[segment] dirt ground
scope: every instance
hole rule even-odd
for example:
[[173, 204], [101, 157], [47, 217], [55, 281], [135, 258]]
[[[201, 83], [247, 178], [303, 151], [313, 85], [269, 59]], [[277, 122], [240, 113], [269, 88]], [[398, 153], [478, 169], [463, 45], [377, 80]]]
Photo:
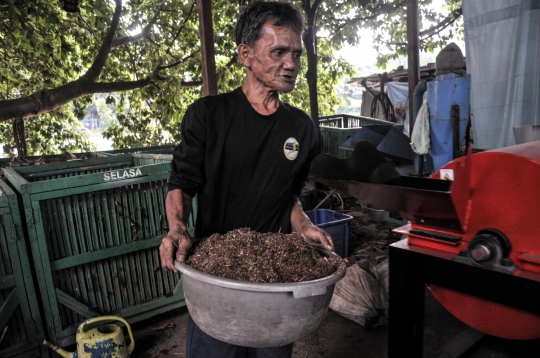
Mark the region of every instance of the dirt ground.
[[[352, 321], [344, 318], [329, 310], [319, 328], [315, 332], [294, 343], [293, 358], [321, 358], [366, 357], [375, 358], [387, 356], [388, 346], [387, 336], [388, 326], [383, 324], [367, 329]], [[187, 316], [187, 308], [183, 308], [134, 324], [135, 350], [132, 356], [143, 358], [168, 357], [185, 357], [185, 339]], [[345, 212], [353, 215], [349, 240], [349, 262], [366, 258], [378, 263], [386, 259], [388, 246], [401, 238], [390, 231], [398, 225], [389, 222], [379, 223], [373, 222], [362, 204], [345, 202], [343, 208]], [[470, 329], [451, 315], [426, 291], [426, 309], [424, 333], [424, 357], [448, 358], [456, 356], [450, 354], [453, 340], [460, 335], [466, 334]], [[530, 341], [514, 341], [485, 336], [460, 357], [467, 358], [531, 358], [540, 356], [540, 340]], [[407, 358], [407, 352], [403, 352], [403, 357]], [[342, 210], [339, 207], [332, 210]]]

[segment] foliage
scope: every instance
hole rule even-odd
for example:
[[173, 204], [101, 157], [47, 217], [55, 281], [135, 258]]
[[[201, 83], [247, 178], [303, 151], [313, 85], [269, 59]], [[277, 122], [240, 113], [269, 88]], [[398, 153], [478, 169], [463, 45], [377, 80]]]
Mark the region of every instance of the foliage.
[[[151, 84], [142, 88], [107, 96], [105, 102], [116, 107], [117, 123], [112, 125], [104, 132], [104, 136], [112, 140], [115, 148], [163, 144], [167, 141], [179, 141], [179, 127], [187, 106], [202, 95], [199, 25], [195, 0], [167, 0], [160, 8], [161, 0], [124, 0], [120, 24], [115, 38], [128, 37], [141, 32], [161, 8], [146, 37], [111, 51], [99, 79], [100, 82], [135, 81], [151, 77]], [[9, 0], [0, 4], [0, 100], [8, 100], [43, 92], [39, 91], [57, 88], [84, 75], [92, 64], [109, 28], [114, 11], [114, 2], [110, 0], [80, 1], [80, 13], [68, 13], [60, 9], [57, 1], [41, 0], [30, 1]], [[353, 76], [354, 68], [343, 59], [335, 58], [335, 51], [358, 40], [358, 29], [363, 26], [377, 27], [380, 32], [392, 32], [392, 41], [402, 41], [404, 27], [393, 22], [405, 10], [386, 6], [400, 1], [372, 0], [326, 0], [320, 2], [316, 15], [318, 33], [317, 44], [317, 72], [319, 108], [321, 114], [331, 114], [338, 105], [343, 105], [333, 87], [342, 76]], [[89, 144], [77, 130], [93, 97], [90, 93], [52, 112], [28, 118], [24, 121], [30, 154], [58, 153], [62, 147], [73, 152], [92, 149]], [[242, 85], [245, 71], [236, 60], [236, 47], [233, 41], [233, 32], [239, 10], [239, 3], [226, 0], [212, 0], [213, 20], [219, 92], [228, 91]], [[307, 59], [303, 57], [303, 68], [295, 92], [282, 96], [284, 100], [309, 112], [309, 97], [305, 75]], [[12, 143], [11, 121], [0, 123], [0, 143]], [[354, 20], [371, 16], [380, 9], [381, 15], [365, 21]], [[459, 7], [459, 0], [446, 0], [451, 8]], [[12, 152], [12, 144], [7, 144], [3, 151]], [[438, 39], [433, 42], [425, 42], [425, 46], [436, 46]], [[309, 1], [296, 1], [300, 8]], [[161, 66], [162, 71], [154, 71]]]
[[[444, 5], [439, 12], [435, 11], [430, 6], [433, 0], [419, 0], [418, 4], [419, 8], [419, 46], [421, 51], [430, 52], [444, 48], [455, 35], [462, 38], [463, 32], [463, 23], [460, 17], [462, 0], [443, 0]], [[377, 66], [385, 70], [389, 60], [398, 58], [407, 54], [406, 8], [399, 7], [395, 11], [386, 13], [375, 20], [368, 23], [367, 26], [373, 29], [374, 41], [375, 47], [379, 54], [377, 58]], [[448, 23], [448, 29], [444, 26], [436, 27], [436, 24], [445, 24]]]

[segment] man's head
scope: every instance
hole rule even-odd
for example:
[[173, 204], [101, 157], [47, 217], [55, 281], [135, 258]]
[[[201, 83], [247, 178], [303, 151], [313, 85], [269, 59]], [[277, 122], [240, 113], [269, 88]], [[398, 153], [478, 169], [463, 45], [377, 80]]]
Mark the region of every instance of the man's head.
[[244, 44], [251, 46], [261, 37], [263, 25], [270, 21], [273, 26], [280, 27], [288, 27], [301, 36], [304, 28], [304, 20], [302, 15], [298, 9], [292, 5], [287, 3], [273, 2], [265, 2], [257, 1], [247, 6], [241, 14], [238, 20], [235, 31], [235, 40], [237, 45]]
[[286, 93], [292, 91], [301, 66], [300, 59], [302, 52], [302, 45], [301, 36], [303, 28], [302, 14], [290, 4], [273, 2], [257, 2], [247, 6], [240, 16], [236, 31], [236, 39], [238, 46], [238, 57], [247, 69], [247, 76], [244, 88], [271, 93]]

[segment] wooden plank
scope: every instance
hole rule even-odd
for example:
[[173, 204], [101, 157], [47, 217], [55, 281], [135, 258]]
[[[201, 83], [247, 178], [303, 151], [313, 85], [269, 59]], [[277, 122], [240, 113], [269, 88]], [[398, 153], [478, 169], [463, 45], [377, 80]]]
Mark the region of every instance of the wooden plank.
[[[87, 221], [86, 227], [88, 228], [87, 239], [89, 251], [93, 252], [100, 249], [99, 243], [100, 235], [97, 225], [97, 223], [102, 221], [98, 218], [95, 206], [95, 197], [96, 193], [89, 192], [84, 194], [86, 202], [85, 208], [86, 210], [85, 216]], [[97, 306], [99, 307], [100, 311], [103, 309], [104, 305], [103, 299], [100, 288], [101, 283], [104, 282], [104, 276], [101, 265], [93, 262], [90, 265], [92, 281]]]
[[15, 337], [15, 341], [27, 341], [28, 339], [27, 331], [25, 329], [26, 324], [22, 314], [20, 303], [21, 303], [21, 297], [19, 294], [19, 305], [13, 314], [13, 316], [10, 321], [11, 329]]
[[180, 275], [181, 274], [175, 274], [180, 277], [180, 278], [177, 283], [173, 291], [173, 295], [177, 296], [179, 295], [183, 296], [184, 294], [182, 282]]
[[[93, 244], [90, 235], [90, 224], [88, 216], [88, 210], [87, 195], [83, 194], [79, 194], [77, 197], [77, 206], [75, 213], [77, 232], [78, 235], [82, 253], [86, 253], [91, 250]], [[82, 265], [85, 277], [85, 284], [87, 288], [87, 302], [90, 307], [98, 307], [96, 295], [97, 287], [94, 287], [93, 267], [89, 264]]]
[[[72, 247], [73, 243], [72, 242], [73, 238], [69, 231], [68, 220], [64, 200], [65, 202], [66, 198], [60, 198], [55, 201], [57, 206], [59, 221], [59, 225], [60, 229], [56, 236], [51, 240], [57, 240], [62, 242], [64, 247], [65, 253], [64, 257], [70, 257], [74, 256], [74, 251]], [[70, 267], [62, 271], [56, 272], [60, 277], [59, 283], [60, 283], [62, 288], [69, 294], [75, 296], [80, 296], [80, 293], [76, 269]], [[66, 317], [67, 321], [62, 324], [70, 324], [79, 320], [75, 312], [66, 309]], [[62, 285], [63, 281], [64, 285]]]
[[2, 275], [4, 276], [0, 276], [0, 290], [3, 290], [15, 286], [15, 280], [14, 275]]
[[[161, 234], [159, 217], [160, 217], [158, 200], [159, 190], [157, 190], [154, 183], [149, 183], [146, 191], [147, 195], [147, 208], [149, 212], [150, 232], [149, 237]], [[156, 291], [155, 295], [158, 297], [165, 295], [163, 276], [160, 264], [159, 250], [152, 250], [152, 257], [153, 271], [156, 282]]]
[[100, 314], [74, 298], [65, 292], [57, 288], [55, 290], [58, 303], [63, 305], [67, 307], [71, 310], [77, 313], [86, 319], [89, 318], [100, 316]]
[[[63, 194], [63, 196], [68, 195], [77, 194], [88, 191], [88, 187], [95, 184], [105, 184], [102, 188], [110, 188], [122, 185], [140, 184], [142, 178], [156, 174], [164, 175], [168, 178], [171, 168], [170, 164], [164, 163], [162, 164], [146, 165], [138, 167], [134, 167], [121, 169], [106, 170], [108, 171], [70, 177], [54, 179], [32, 183], [27, 183], [21, 188], [31, 194], [62, 190], [62, 192], [67, 190], [67, 194]], [[115, 185], [113, 183], [121, 183]]]
[[[156, 181], [155, 185], [156, 185], [159, 191], [158, 199], [160, 211], [160, 220], [162, 227], [162, 232], [165, 236], [168, 232], [168, 225], [165, 207], [165, 203], [168, 192], [167, 185], [167, 181]], [[174, 276], [172, 272], [167, 272], [162, 269], [160, 264], [160, 271], [164, 278], [166, 292], [168, 293], [172, 292], [175, 286], [175, 281]]]
[[41, 221], [37, 222], [41, 215], [41, 208], [38, 202], [31, 203], [28, 193], [23, 194], [23, 201], [26, 208], [30, 207], [30, 210], [25, 210], [29, 237], [38, 283], [40, 290], [46, 321], [48, 322], [47, 327], [50, 335], [54, 336], [55, 329], [61, 326], [59, 311], [55, 304], [56, 300], [53, 284], [53, 278], [50, 269], [49, 257], [50, 255], [46, 240], [46, 235]]
[[[0, 240], [6, 240], [10, 257], [10, 261], [13, 281], [11, 284], [16, 286], [19, 298], [19, 308], [15, 309], [14, 317], [10, 322], [10, 329], [15, 333], [13, 336], [20, 341], [24, 347], [33, 347], [24, 351], [36, 350], [32, 355], [39, 356], [39, 350], [33, 342], [42, 341], [44, 335], [36, 292], [34, 287], [32, 274], [30, 270], [30, 259], [26, 247], [26, 242], [24, 236], [23, 227], [19, 213], [19, 207], [16, 194], [0, 178], [0, 188], [5, 195], [3, 203], [6, 203], [10, 207], [1, 209], [2, 212], [0, 220], [0, 236], [4, 235], [4, 239], [0, 238]], [[0, 355], [8, 356], [8, 352], [15, 352], [13, 343], [17, 340], [10, 342], [10, 347], [1, 351]], [[11, 279], [7, 280], [0, 279], [0, 286], [2, 281], [11, 281]], [[0, 288], [1, 292], [5, 288]], [[9, 210], [9, 213], [3, 210]]]
[[[53, 208], [57, 208], [53, 200], [47, 200], [41, 205], [44, 209], [44, 220], [42, 220], [44, 226], [47, 233], [47, 237], [50, 237], [54, 232], [58, 231], [58, 216], [56, 212], [53, 212]], [[63, 256], [60, 252], [59, 244], [58, 240], [47, 240], [53, 250], [49, 250], [53, 255], [52, 259], [57, 259]]]
[[164, 235], [158, 235], [158, 236], [145, 240], [137, 241], [130, 243], [106, 248], [94, 251], [71, 256], [67, 257], [51, 262], [51, 270], [54, 271], [60, 270], [80, 265], [107, 259], [121, 255], [133, 253], [150, 248], [159, 246]]
[[[116, 226], [114, 227], [116, 240], [116, 246], [122, 245], [126, 243], [125, 238], [124, 225], [126, 220], [125, 215], [123, 215], [123, 208], [122, 193], [124, 190], [124, 188], [119, 188], [114, 191], [113, 203], [115, 206], [115, 215], [117, 222]], [[130, 305], [129, 300], [129, 295], [127, 287], [126, 277], [127, 273], [127, 267], [125, 266], [124, 257], [119, 257], [114, 259], [118, 267], [118, 278], [120, 289], [118, 293], [120, 297], [122, 302], [120, 307], [127, 307]], [[119, 206], [122, 213], [119, 213]]]
[[[172, 154], [158, 154], [142, 153], [138, 153], [136, 154], [132, 154], [133, 159], [150, 159], [152, 160], [152, 164], [165, 163], [169, 163], [173, 160], [173, 156]], [[171, 149], [171, 153], [172, 153], [173, 149]]]
[[[84, 240], [77, 231], [77, 227], [81, 228], [76, 223], [75, 213], [77, 212], [78, 200], [76, 202], [77, 196], [68, 196], [64, 198], [64, 202], [66, 213], [68, 231], [72, 247], [73, 255], [77, 255], [85, 251], [82, 247], [85, 247]], [[80, 264], [74, 270], [76, 274], [76, 286], [75, 297], [80, 297], [83, 302], [88, 300], [88, 296], [85, 281], [86, 281], [84, 269]]]
[[[152, 299], [151, 284], [149, 274], [149, 270], [146, 250], [143, 250], [138, 253], [140, 261], [143, 280], [143, 288], [145, 295], [145, 300], [148, 301]], [[140, 234], [139, 236], [144, 235], [144, 226], [142, 214], [141, 210], [142, 204], [139, 190], [134, 188], [134, 190], [132, 191], [134, 199], [134, 203], [136, 210], [135, 214]], [[144, 240], [144, 237], [137, 237], [137, 240]]]
[[[107, 215], [102, 212], [100, 200], [101, 195], [99, 191], [94, 193], [92, 193], [93, 197], [93, 203], [95, 222], [97, 223], [96, 230], [95, 242], [95, 246], [97, 250], [101, 250], [106, 249], [107, 245], [106, 246], [105, 232], [104, 227], [105, 223], [103, 219], [103, 215]], [[98, 270], [100, 291], [102, 304], [100, 312], [110, 312], [111, 308], [109, 303], [107, 285], [105, 275], [105, 269], [103, 261], [98, 258], [94, 259], [100, 261], [96, 261], [96, 265]]]
[[172, 152], [176, 145], [174, 144], [166, 144], [164, 145], [153, 146], [134, 148], [126, 148], [113, 150], [109, 150], [101, 153], [108, 155], [108, 154], [125, 153], [129, 153], [133, 156], [139, 155], [145, 153], [161, 153], [170, 151]]
[[4, 276], [12, 274], [10, 253], [8, 247], [8, 238], [6, 234], [6, 227], [11, 221], [11, 215], [5, 215], [1, 218], [3, 218], [4, 224], [0, 224], [0, 256], [1, 260], [0, 265], [0, 276]]
[[26, 180], [11, 168], [3, 168], [5, 177], [13, 186], [19, 193], [21, 193], [25, 192], [28, 181]]
[[169, 311], [173, 309], [185, 306], [185, 301], [183, 296], [173, 296], [169, 297], [164, 297], [158, 300], [153, 301], [136, 306], [125, 309], [119, 312], [113, 312], [113, 314], [128, 318], [130, 322], [137, 322], [153, 316], [160, 313], [164, 312]]
[[[153, 210], [154, 206], [152, 202], [151, 194], [150, 192], [152, 183], [146, 183], [139, 186], [138, 192], [139, 192], [141, 203], [141, 214], [143, 218], [144, 226], [144, 239], [152, 237], [156, 235], [154, 214]], [[148, 271], [152, 296], [154, 299], [161, 296], [158, 287], [159, 283], [156, 279], [156, 263], [155, 261], [157, 249], [152, 249], [150, 250], [145, 250], [148, 267]]]
[[12, 168], [5, 168], [4, 173], [6, 177], [20, 193], [27, 192], [31, 194], [60, 190], [72, 190], [79, 187], [79, 190], [66, 195], [81, 193], [81, 187], [85, 187], [89, 185], [113, 183], [118, 181], [123, 182], [127, 180], [132, 180], [133, 184], [138, 183], [139, 178], [155, 174], [170, 173], [170, 164], [166, 163], [159, 164], [136, 167], [113, 169], [104, 172], [100, 172], [84, 175], [46, 180], [34, 182], [29, 182]]
[[[86, 186], [80, 187], [67, 188], [62, 190], [47, 191], [33, 194], [31, 195], [32, 201], [39, 201], [53, 198], [90, 192], [107, 190], [130, 185], [137, 185], [141, 183], [151, 182], [157, 180], [164, 180], [169, 178], [171, 172], [161, 172], [159, 173], [155, 173], [147, 176], [130, 179], [125, 179], [118, 181], [112, 181], [99, 184], [90, 184]], [[99, 175], [103, 176], [103, 173], [96, 173]]]
[[215, 59], [214, 48], [213, 29], [211, 0], [197, 0], [197, 6], [199, 18], [199, 29], [201, 46], [203, 81], [203, 91], [205, 96], [217, 94], [217, 77]]
[[[132, 282], [132, 271], [130, 259], [130, 255], [122, 255], [123, 265], [123, 276], [124, 282], [125, 296], [127, 300], [127, 304], [123, 307], [127, 307], [135, 304], [133, 287]], [[124, 215], [120, 229], [120, 237], [121, 245], [127, 244], [131, 242], [131, 221], [128, 216]], [[127, 209], [128, 205], [127, 188], [124, 187], [120, 189], [119, 198], [122, 207]]]
[[38, 166], [24, 166], [14, 167], [16, 172], [23, 176], [46, 172], [51, 173], [47, 175], [53, 175], [57, 172], [60, 172], [66, 169], [79, 168], [85, 168], [109, 164], [114, 164], [119, 162], [132, 161], [131, 155], [128, 154], [122, 155], [107, 157], [95, 158], [80, 160], [60, 162], [42, 164]]
[[29, 269], [23, 266], [28, 266], [28, 258], [26, 255], [26, 250], [23, 242], [16, 242], [19, 260], [13, 260], [15, 283], [19, 291], [19, 308], [16, 313], [18, 325], [21, 333], [22, 339], [27, 341], [34, 339], [40, 339], [44, 337], [41, 325], [41, 316], [40, 318], [37, 296]]
[[0, 207], [11, 207], [13, 203], [14, 204], [16, 205], [17, 201], [16, 199], [15, 192], [11, 189], [7, 183], [0, 179]]
[[408, 88], [409, 98], [408, 102], [409, 110], [408, 116], [409, 120], [409, 133], [412, 134], [415, 119], [413, 107], [414, 99], [414, 91], [419, 82], [420, 77], [419, 62], [419, 37], [418, 6], [418, 0], [407, 0], [407, 42], [408, 64]]
[[[135, 301], [137, 305], [145, 302], [146, 300], [144, 288], [145, 283], [144, 282], [142, 272], [142, 268], [140, 256], [140, 252], [134, 252], [132, 256], [133, 256], [133, 264], [132, 268], [135, 275], [133, 283], [135, 296]], [[134, 197], [134, 188], [130, 186], [127, 187], [128, 191], [128, 206], [131, 212], [134, 212], [136, 207]], [[136, 234], [132, 238], [134, 244], [137, 240], [138, 230], [138, 226], [135, 226]], [[135, 223], [137, 223], [137, 219], [135, 216]]]
[[[108, 192], [100, 191], [99, 196], [103, 215], [101, 216], [104, 221], [105, 244], [107, 248], [113, 247], [112, 237], [111, 230], [111, 209], [108, 205], [107, 198]], [[109, 303], [110, 310], [115, 310], [117, 309], [113, 294], [114, 291], [113, 284], [112, 268], [108, 259], [100, 260], [102, 262], [105, 275], [106, 279], [106, 285], [107, 299]]]
[[[111, 238], [113, 247], [117, 247], [120, 245], [118, 229], [119, 224], [118, 219], [117, 211], [118, 207], [115, 202], [116, 198], [118, 194], [118, 188], [107, 195], [108, 204], [111, 221]], [[122, 289], [120, 283], [120, 276], [119, 265], [122, 261], [115, 258], [110, 260], [109, 259], [112, 270], [112, 274], [113, 278], [112, 283], [114, 291], [113, 290], [113, 295], [115, 299], [117, 309], [121, 309], [123, 307], [122, 296]]]
[[113, 168], [119, 168], [125, 166], [130, 166], [132, 163], [132, 159], [127, 161], [118, 161], [113, 163], [96, 165], [81, 166], [59, 170], [57, 168], [50, 171], [46, 171], [28, 174], [24, 176], [28, 181], [34, 182], [41, 178], [45, 178], [51, 176], [56, 176], [57, 178], [70, 177], [78, 175], [82, 175], [87, 174], [91, 172], [95, 172], [101, 170], [99, 169], [113, 170]]
[[6, 325], [19, 305], [19, 298], [18, 289], [14, 288], [5, 300], [0, 308], [0, 331], [3, 330]]

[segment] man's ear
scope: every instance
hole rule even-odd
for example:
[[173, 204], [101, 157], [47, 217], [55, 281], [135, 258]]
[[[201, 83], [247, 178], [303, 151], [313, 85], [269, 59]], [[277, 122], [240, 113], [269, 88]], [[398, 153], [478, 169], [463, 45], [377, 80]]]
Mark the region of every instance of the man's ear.
[[237, 49], [239, 61], [240, 60], [244, 66], [248, 67], [251, 65], [252, 53], [253, 50], [248, 46], [245, 44], [240, 44]]

